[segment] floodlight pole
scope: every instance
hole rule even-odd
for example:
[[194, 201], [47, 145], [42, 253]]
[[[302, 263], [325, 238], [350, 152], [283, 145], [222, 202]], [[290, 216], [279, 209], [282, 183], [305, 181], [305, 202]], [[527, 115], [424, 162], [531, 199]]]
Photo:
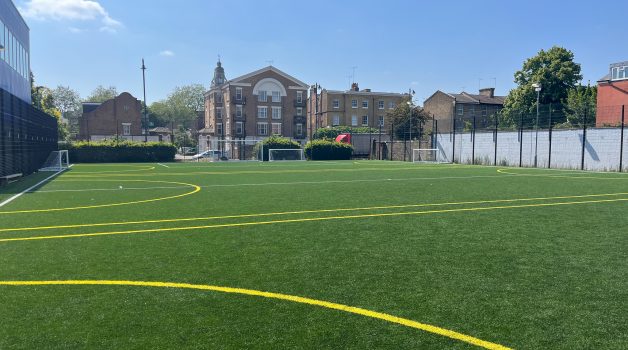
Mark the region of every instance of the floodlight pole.
[[144, 102], [143, 100], [144, 106], [144, 136], [144, 141], [145, 143], [149, 140], [147, 139], [148, 135], [148, 121], [147, 112], [146, 93], [145, 72], [146, 68], [144, 63], [144, 59], [142, 57], [142, 67], [141, 67], [143, 79], [143, 92]]

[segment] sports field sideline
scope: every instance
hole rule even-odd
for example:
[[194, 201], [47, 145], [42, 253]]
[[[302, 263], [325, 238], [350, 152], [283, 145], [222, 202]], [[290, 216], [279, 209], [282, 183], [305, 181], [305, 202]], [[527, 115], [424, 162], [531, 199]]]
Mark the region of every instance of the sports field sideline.
[[[386, 348], [473, 349], [534, 348], [559, 349], [628, 348], [628, 174], [454, 165], [422, 165], [400, 162], [343, 162], [104, 164], [79, 164], [44, 185], [0, 207], [0, 348], [166, 348], [187, 347], [232, 348]], [[46, 177], [40, 174], [0, 189], [0, 203]]]

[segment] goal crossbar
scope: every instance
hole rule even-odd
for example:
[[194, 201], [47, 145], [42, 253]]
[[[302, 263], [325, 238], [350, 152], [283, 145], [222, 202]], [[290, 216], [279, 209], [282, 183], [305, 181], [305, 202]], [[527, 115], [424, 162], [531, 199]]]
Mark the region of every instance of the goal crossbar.
[[269, 158], [268, 156], [269, 161], [304, 161], [305, 159], [303, 149], [269, 149], [268, 152]]
[[50, 153], [50, 154], [39, 170], [40, 171], [50, 171], [57, 172], [69, 168], [69, 154], [67, 150], [61, 150], [59, 151], [54, 151]]

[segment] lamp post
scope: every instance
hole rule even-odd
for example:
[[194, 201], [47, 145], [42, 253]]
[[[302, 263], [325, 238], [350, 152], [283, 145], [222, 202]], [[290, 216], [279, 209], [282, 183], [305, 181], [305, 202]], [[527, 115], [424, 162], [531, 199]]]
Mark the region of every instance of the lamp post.
[[[146, 68], [144, 63], [144, 59], [142, 59], [142, 67], [141, 67], [143, 78], [143, 86], [144, 106], [144, 142], [146, 143], [148, 140], [148, 120], [147, 113], [146, 94], [145, 73]], [[173, 132], [174, 134], [174, 129]]]
[[[408, 118], [409, 126], [409, 137], [411, 149], [412, 152], [412, 122], [412, 108], [413, 104], [412, 100], [413, 100], [414, 91], [411, 89], [409, 89], [409, 101], [406, 102], [409, 107], [409, 120]], [[407, 153], [406, 150], [407, 141], [405, 139], [405, 134], [404, 132], [404, 162], [405, 160], [406, 155], [405, 153]]]
[[542, 87], [540, 83], [534, 83], [532, 85], [537, 93], [537, 97], [536, 108], [537, 106], [535, 129], [535, 150], [534, 163], [534, 167], [537, 167], [538, 163], [538, 136], [539, 114], [539, 109], [540, 93], [542, 89]]

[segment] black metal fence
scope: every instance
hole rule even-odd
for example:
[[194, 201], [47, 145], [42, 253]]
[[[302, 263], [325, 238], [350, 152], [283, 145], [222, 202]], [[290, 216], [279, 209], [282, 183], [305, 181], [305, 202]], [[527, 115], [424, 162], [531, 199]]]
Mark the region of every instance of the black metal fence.
[[598, 109], [585, 106], [579, 110], [569, 110], [560, 105], [540, 105], [539, 109], [515, 113], [500, 113], [493, 115], [458, 115], [433, 122], [432, 139], [438, 151], [440, 161], [474, 164], [532, 167], [625, 171], [624, 149], [627, 136], [625, 129], [627, 106], [611, 106]]
[[4, 90], [0, 89], [0, 177], [18, 173], [29, 174], [39, 169], [51, 152], [57, 150], [58, 133], [57, 128], [57, 122], [55, 118], [35, 108]]

